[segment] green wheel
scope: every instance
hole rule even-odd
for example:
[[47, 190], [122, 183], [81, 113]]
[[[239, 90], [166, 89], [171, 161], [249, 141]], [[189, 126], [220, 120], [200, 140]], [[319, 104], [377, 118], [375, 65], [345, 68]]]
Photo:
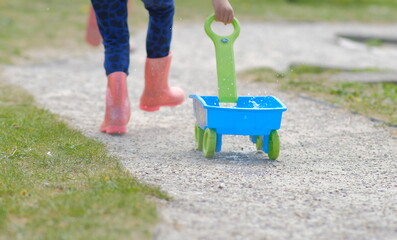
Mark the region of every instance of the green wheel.
[[195, 135], [196, 149], [202, 151], [203, 149], [203, 144], [204, 130], [201, 128], [196, 124], [195, 127]]
[[259, 152], [259, 150], [263, 150], [264, 143], [263, 138], [263, 136], [256, 136], [256, 148]]
[[269, 137], [269, 150], [268, 155], [271, 160], [274, 160], [278, 158], [280, 150], [280, 145], [279, 136], [276, 130], [272, 130]]
[[207, 158], [211, 158], [214, 156], [216, 148], [217, 139], [217, 135], [215, 130], [208, 128], [207, 128], [204, 133], [203, 146], [203, 152], [205, 157]]

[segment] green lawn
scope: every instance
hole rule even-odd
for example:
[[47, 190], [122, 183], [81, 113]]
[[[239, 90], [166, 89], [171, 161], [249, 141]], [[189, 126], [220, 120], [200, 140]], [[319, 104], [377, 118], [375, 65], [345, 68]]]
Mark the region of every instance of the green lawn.
[[[342, 107], [367, 116], [384, 121], [388, 124], [397, 126], [397, 85], [393, 83], [363, 83], [341, 82], [336, 82], [329, 79], [330, 75], [335, 73], [342, 72], [342, 70], [334, 69], [326, 69], [319, 67], [315, 67], [303, 65], [292, 66], [288, 71], [281, 73], [276, 72], [271, 69], [263, 68], [250, 70], [240, 74], [240, 78], [256, 81], [260, 81], [277, 84], [280, 89], [288, 91], [306, 94], [313, 97], [334, 103]], [[356, 70], [352, 70], [352, 72], [368, 72], [381, 71], [377, 69], [360, 69]]]
[[47, 111], [36, 108], [32, 103], [32, 98], [20, 89], [1, 84], [0, 89], [0, 231], [0, 239], [137, 239], [150, 239], [153, 225], [158, 221], [155, 203], [148, 199], [149, 196], [168, 200], [168, 196], [155, 187], [151, 187], [141, 184], [121, 167], [118, 159], [108, 156], [104, 145], [85, 137], [80, 133], [70, 129], [56, 116]]
[[[397, 1], [391, 0], [230, 0], [233, 7], [238, 18], [245, 19], [250, 19], [272, 21], [282, 21], [286, 20], [297, 21], [352, 21], [375, 22], [392, 22], [396, 20], [397, 16], [394, 14], [397, 8]], [[179, 11], [176, 15], [185, 18], [189, 18], [200, 15], [200, 17], [206, 16], [211, 10], [210, 0], [199, 1], [191, 0], [176, 0]]]
[[38, 47], [73, 47], [83, 43], [83, 32], [81, 31], [85, 25], [85, 16], [87, 11], [88, 1], [69, 0], [67, 1], [43, 0], [34, 1], [20, 0], [0, 0], [0, 62], [5, 63], [12, 63], [14, 58], [25, 57], [25, 50]]

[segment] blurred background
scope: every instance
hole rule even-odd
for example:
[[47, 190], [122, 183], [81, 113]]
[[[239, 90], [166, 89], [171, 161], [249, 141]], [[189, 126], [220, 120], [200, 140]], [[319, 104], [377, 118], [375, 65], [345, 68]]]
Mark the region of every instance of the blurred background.
[[[390, 72], [384, 67], [388, 64], [394, 66], [394, 55], [397, 50], [397, 38], [393, 33], [393, 39], [368, 36], [339, 36], [345, 45], [345, 52], [337, 52], [343, 60], [343, 54], [362, 53], [372, 62], [378, 62], [379, 68], [358, 69], [351, 66], [345, 66], [341, 69], [329, 69], [329, 67], [308, 65], [290, 66], [285, 72], [277, 72], [277, 69], [254, 69], [240, 74], [239, 79], [252, 79], [276, 84], [283, 90], [292, 91], [328, 101], [361, 114], [384, 121], [390, 125], [397, 126], [397, 71]], [[72, 58], [87, 54], [95, 49], [85, 41], [86, 28], [91, 4], [90, 0], [70, 0], [66, 1], [54, 0], [0, 0], [0, 67], [10, 65], [25, 63], [29, 64], [43, 62], [64, 57]], [[397, 22], [397, 0], [230, 0], [235, 12], [235, 16], [241, 21], [305, 23], [311, 22], [334, 23], [340, 26], [348, 25], [351, 31], [362, 29], [380, 30], [386, 35], [396, 32], [387, 29], [394, 29]], [[213, 12], [211, 0], [176, 0], [176, 11], [174, 21], [176, 25], [195, 23], [202, 23], [205, 18]], [[147, 27], [147, 13], [141, 0], [132, 0], [129, 19], [130, 32], [132, 36], [140, 30]], [[330, 50], [331, 45], [321, 45], [324, 50]], [[334, 82], [335, 75], [342, 80]], [[294, 34], [287, 36], [298, 40]], [[331, 26], [323, 23], [324, 27]], [[277, 49], [273, 49], [278, 56]]]
[[[26, 50], [50, 48], [56, 48], [77, 49], [87, 47], [84, 41], [85, 28], [89, 11], [90, 1], [72, 0], [65, 1], [55, 0], [0, 0], [0, 64], [10, 64], [29, 58]], [[340, 21], [378, 23], [391, 23], [397, 21], [397, 0], [229, 0], [234, 8], [236, 16], [241, 20], [270, 21]], [[175, 23], [188, 23], [192, 21], [200, 22], [212, 12], [211, 0], [176, 0], [176, 10]], [[147, 14], [140, 0], [133, 0], [133, 5], [129, 20], [130, 24], [130, 30], [133, 34], [135, 30], [147, 24]]]

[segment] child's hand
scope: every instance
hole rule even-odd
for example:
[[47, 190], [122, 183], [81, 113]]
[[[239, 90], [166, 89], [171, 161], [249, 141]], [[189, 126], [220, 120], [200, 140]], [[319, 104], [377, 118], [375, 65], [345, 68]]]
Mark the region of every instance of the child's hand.
[[228, 24], [232, 22], [234, 18], [234, 14], [233, 9], [231, 5], [228, 0], [212, 0], [213, 6], [215, 13], [215, 19], [216, 21], [223, 22], [225, 25]]

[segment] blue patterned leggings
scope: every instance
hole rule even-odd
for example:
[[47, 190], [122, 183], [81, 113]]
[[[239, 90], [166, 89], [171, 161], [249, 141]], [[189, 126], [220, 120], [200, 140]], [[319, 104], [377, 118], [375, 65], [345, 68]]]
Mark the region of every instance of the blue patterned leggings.
[[[104, 65], [107, 75], [117, 71], [121, 71], [128, 74], [129, 62], [129, 33], [127, 20], [128, 12], [127, 4], [128, 0], [91, 0], [94, 10], [95, 10], [99, 29], [101, 33], [105, 50], [105, 61]], [[170, 50], [170, 46], [172, 35], [172, 31], [174, 11], [174, 0], [142, 0], [149, 13], [149, 23], [146, 41], [146, 45], [147, 57], [152, 58], [159, 58], [168, 56]]]

